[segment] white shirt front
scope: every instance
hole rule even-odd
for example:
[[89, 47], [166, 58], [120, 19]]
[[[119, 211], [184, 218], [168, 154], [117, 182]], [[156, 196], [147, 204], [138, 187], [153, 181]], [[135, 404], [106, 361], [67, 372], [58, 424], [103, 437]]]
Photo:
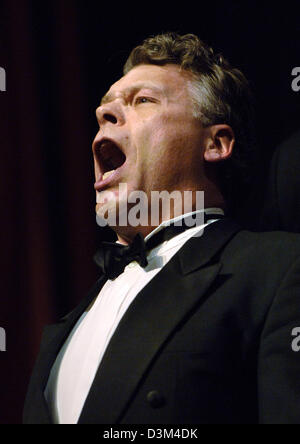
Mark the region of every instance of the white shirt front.
[[[97, 371], [110, 340], [124, 314], [136, 296], [166, 264], [190, 237], [196, 236], [210, 223], [215, 222], [214, 218], [203, 225], [190, 228], [151, 250], [147, 256], [148, 264], [144, 269], [136, 262], [131, 262], [115, 280], [107, 280], [89, 311], [85, 311], [78, 320], [67, 340], [59, 353], [51, 370], [45, 393], [46, 398], [55, 423], [68, 424], [73, 424], [77, 423], [85, 401]], [[205, 214], [224, 214], [222, 210], [218, 208], [205, 209]], [[172, 221], [166, 221], [150, 233], [144, 240], [148, 240], [152, 235]], [[182, 218], [184, 216], [171, 220], [173, 221]]]

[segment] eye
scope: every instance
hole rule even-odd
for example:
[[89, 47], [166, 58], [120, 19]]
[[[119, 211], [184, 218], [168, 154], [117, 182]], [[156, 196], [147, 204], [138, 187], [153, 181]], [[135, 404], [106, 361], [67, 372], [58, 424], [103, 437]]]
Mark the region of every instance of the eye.
[[155, 100], [150, 97], [143, 96], [139, 96], [135, 98], [134, 103], [137, 104], [152, 102], [155, 102], [153, 101]]

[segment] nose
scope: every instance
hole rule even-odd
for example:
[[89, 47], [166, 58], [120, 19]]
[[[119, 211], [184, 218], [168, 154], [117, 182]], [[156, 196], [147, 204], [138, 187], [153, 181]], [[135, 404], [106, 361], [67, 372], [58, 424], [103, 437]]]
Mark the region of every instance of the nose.
[[109, 103], [99, 106], [96, 111], [96, 116], [100, 127], [104, 125], [105, 124], [110, 123], [116, 125], [121, 125], [125, 122], [125, 118], [121, 105], [115, 102], [113, 103]]

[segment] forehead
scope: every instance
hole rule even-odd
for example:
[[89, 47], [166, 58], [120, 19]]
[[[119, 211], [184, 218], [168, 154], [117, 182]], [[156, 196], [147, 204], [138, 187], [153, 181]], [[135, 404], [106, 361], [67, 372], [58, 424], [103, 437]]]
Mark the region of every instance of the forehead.
[[103, 97], [102, 102], [103, 103], [113, 99], [118, 94], [124, 94], [133, 90], [144, 88], [155, 89], [163, 94], [167, 96], [175, 94], [186, 89], [191, 79], [190, 73], [181, 69], [178, 65], [167, 64], [163, 66], [151, 65], [139, 65], [131, 70], [124, 76], [111, 86], [107, 94]]

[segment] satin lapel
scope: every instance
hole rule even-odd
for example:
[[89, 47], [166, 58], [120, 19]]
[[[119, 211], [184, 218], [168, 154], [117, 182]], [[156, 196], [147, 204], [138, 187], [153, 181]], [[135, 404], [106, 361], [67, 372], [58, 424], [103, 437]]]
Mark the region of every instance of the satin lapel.
[[41, 343], [41, 348], [39, 354], [31, 380], [31, 384], [34, 388], [34, 394], [29, 396], [28, 401], [25, 411], [30, 408], [31, 401], [30, 396], [34, 396], [39, 402], [31, 404], [35, 405], [39, 405], [40, 409], [39, 415], [42, 422], [51, 422], [50, 416], [44, 396], [44, 392], [49, 376], [50, 371], [58, 353], [61, 347], [68, 336], [72, 328], [83, 312], [89, 305], [97, 295], [105, 282], [104, 277], [101, 277], [96, 283], [85, 298], [81, 302], [73, 311], [61, 319], [58, 323], [45, 326]]
[[220, 249], [225, 247], [225, 246], [236, 233], [241, 230], [241, 226], [230, 219], [225, 218], [207, 226], [201, 236], [192, 238], [180, 249], [178, 254], [183, 274], [187, 274], [194, 270], [207, 264], [213, 260], [214, 256], [218, 253]]
[[119, 422], [141, 379], [150, 364], [176, 327], [187, 319], [199, 304], [220, 271], [221, 263], [212, 261], [213, 257], [240, 228], [231, 222], [221, 221], [208, 227], [202, 237], [190, 239], [182, 248], [137, 296], [125, 314], [112, 338], [96, 375], [78, 422], [83, 424], [94, 423], [102, 423], [111, 424]]

